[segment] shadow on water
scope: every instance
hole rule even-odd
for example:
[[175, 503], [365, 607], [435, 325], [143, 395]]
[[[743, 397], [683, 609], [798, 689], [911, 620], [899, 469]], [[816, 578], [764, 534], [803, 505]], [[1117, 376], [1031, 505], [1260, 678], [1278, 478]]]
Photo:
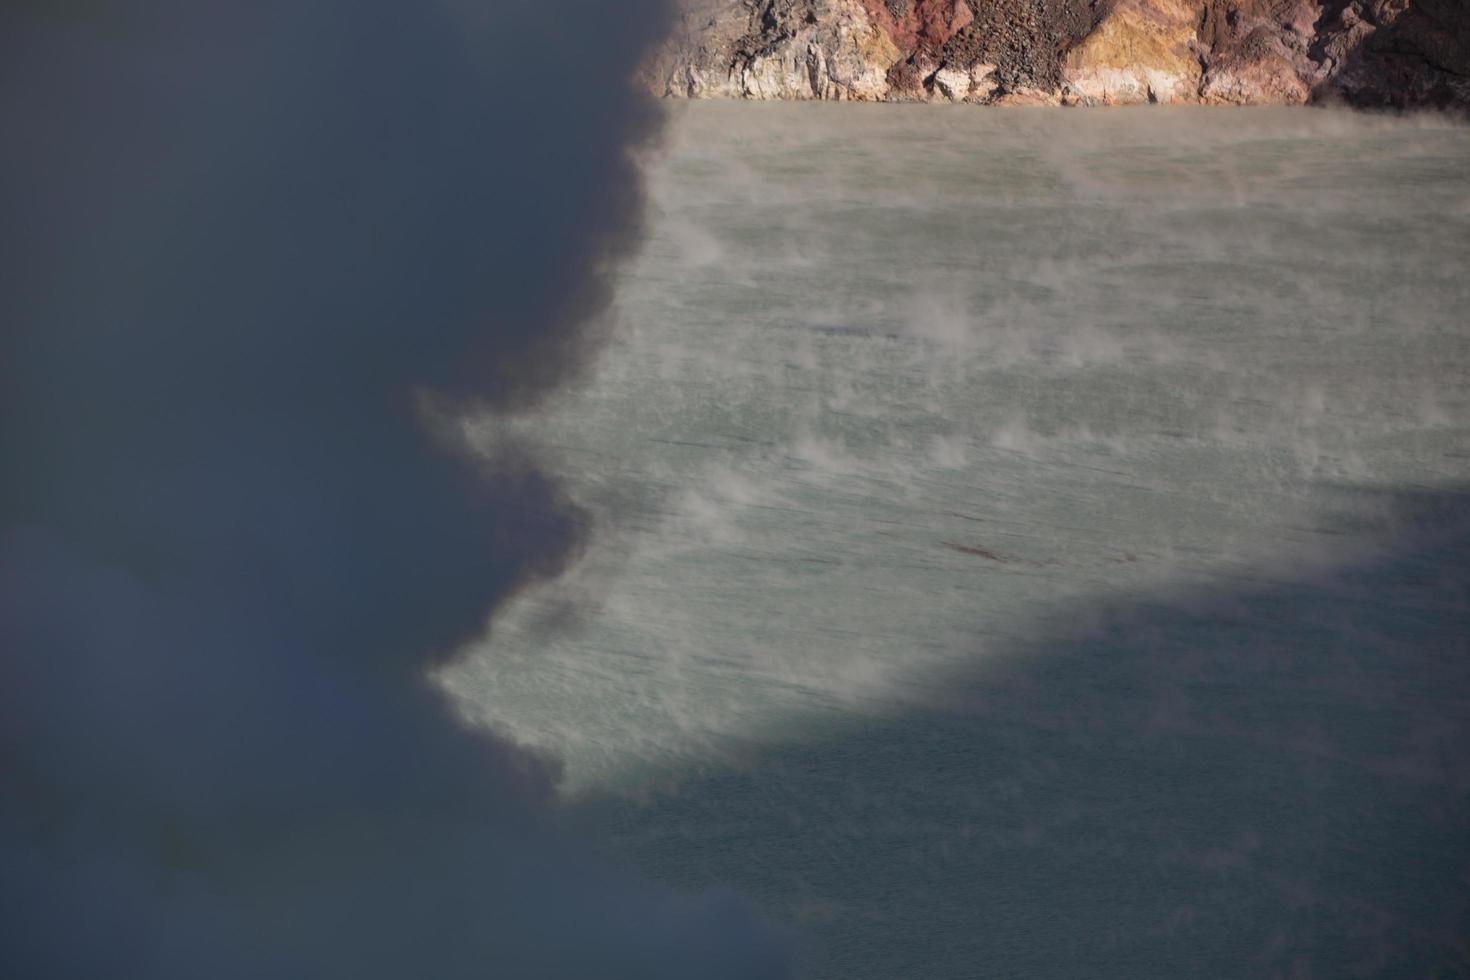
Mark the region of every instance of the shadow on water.
[[1470, 491], [1395, 495], [1396, 532], [1372, 554], [1294, 581], [1258, 579], [1209, 593], [1145, 596], [1041, 623], [1035, 643], [951, 677], [947, 703], [858, 726], [819, 741], [771, 748], [747, 768], [693, 774], [672, 792], [641, 804], [607, 798], [585, 801], [577, 813], [652, 873], [684, 884], [728, 883], [753, 895], [812, 937], [812, 973], [831, 978], [1323, 977], [1470, 976]]

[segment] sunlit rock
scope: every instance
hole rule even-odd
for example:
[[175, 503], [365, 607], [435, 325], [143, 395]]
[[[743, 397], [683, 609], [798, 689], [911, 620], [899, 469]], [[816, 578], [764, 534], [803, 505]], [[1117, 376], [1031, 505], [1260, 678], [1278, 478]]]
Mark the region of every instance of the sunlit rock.
[[645, 68], [646, 84], [658, 95], [694, 98], [873, 100], [1089, 105], [1152, 103], [1287, 104], [1337, 101], [1369, 106], [1470, 107], [1470, 4], [1420, 0], [876, 0], [680, 0], [680, 21], [663, 49]]
[[1064, 87], [1075, 101], [1105, 104], [1157, 102], [1172, 103], [1193, 101], [1197, 94], [1201, 69], [1193, 50], [1197, 37], [1195, 27], [1199, 20], [1197, 6], [1193, 0], [1124, 0], [1079, 44], [1067, 54], [1062, 72]]

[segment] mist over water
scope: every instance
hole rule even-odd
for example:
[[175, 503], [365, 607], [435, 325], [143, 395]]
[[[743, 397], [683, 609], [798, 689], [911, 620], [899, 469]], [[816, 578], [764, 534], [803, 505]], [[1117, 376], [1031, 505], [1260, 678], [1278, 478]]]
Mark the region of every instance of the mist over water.
[[567, 575], [518, 596], [476, 653], [442, 677], [467, 714], [561, 755], [589, 825], [655, 874], [685, 884], [733, 883], [812, 936], [811, 971], [829, 977], [1378, 975], [1438, 968], [1465, 972], [1470, 614], [1464, 556], [1470, 470], [1470, 130], [1436, 118], [1398, 119], [1291, 110], [954, 111], [932, 107], [696, 104], [680, 109], [665, 149], [650, 161], [650, 227], [642, 254], [620, 277], [611, 348], [587, 384], [533, 413], [466, 422], [478, 446], [534, 442], [596, 523], [582, 559]]
[[1393, 527], [1381, 491], [1452, 486], [1470, 477], [1470, 336], [1463, 319], [1470, 292], [1470, 132], [1442, 122], [1269, 110], [1033, 113], [711, 104], [687, 107], [653, 173], [652, 233], [620, 288], [615, 345], [591, 382], [537, 415], [470, 423], [487, 449], [515, 437], [546, 444], [599, 526], [589, 552], [571, 575], [528, 594], [500, 622], [484, 656], [452, 686], [523, 736], [565, 751], [578, 781], [606, 781], [657, 758], [715, 753], [797, 715], [861, 710], [893, 696], [926, 696], [926, 665], [1006, 645], [1064, 600], [1268, 576], [1349, 556]]

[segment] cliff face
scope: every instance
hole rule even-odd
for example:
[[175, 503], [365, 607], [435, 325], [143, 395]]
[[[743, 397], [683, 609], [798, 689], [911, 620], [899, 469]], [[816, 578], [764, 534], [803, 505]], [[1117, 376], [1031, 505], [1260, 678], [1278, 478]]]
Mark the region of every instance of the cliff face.
[[1294, 104], [1326, 100], [1366, 106], [1470, 107], [1470, 0], [681, 0], [679, 26], [648, 70], [651, 87], [660, 95], [700, 98], [918, 100], [1045, 104], [1186, 103]]

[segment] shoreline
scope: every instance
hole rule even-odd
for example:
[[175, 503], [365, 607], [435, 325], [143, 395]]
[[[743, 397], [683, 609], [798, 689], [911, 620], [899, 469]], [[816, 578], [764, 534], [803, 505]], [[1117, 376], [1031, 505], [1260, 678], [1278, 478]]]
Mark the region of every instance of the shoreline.
[[1337, 112], [1360, 116], [1379, 116], [1387, 118], [1424, 117], [1459, 124], [1470, 123], [1470, 105], [1454, 104], [1443, 106], [1419, 104], [1393, 105], [1362, 105], [1339, 99], [1319, 99], [1302, 102], [1233, 102], [1211, 101], [1131, 102], [1084, 100], [1040, 99], [953, 102], [940, 99], [832, 99], [810, 98], [759, 98], [732, 96], [710, 96], [650, 95], [658, 105], [824, 105], [931, 108], [937, 110], [1017, 111], [1021, 112], [1047, 110], [1115, 112], [1185, 110], [1253, 111], [1270, 110], [1324, 112]]

